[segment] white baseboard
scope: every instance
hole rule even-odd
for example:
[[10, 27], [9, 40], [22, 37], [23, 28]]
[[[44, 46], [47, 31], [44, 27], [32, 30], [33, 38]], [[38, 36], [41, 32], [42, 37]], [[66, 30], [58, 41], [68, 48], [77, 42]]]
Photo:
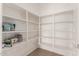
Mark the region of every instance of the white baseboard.
[[65, 56], [69, 56], [69, 53], [68, 55], [66, 51], [62, 51], [62, 50], [50, 47], [49, 46], [41, 45], [40, 48], [43, 49], [47, 50], [51, 52], [54, 52], [61, 55]]

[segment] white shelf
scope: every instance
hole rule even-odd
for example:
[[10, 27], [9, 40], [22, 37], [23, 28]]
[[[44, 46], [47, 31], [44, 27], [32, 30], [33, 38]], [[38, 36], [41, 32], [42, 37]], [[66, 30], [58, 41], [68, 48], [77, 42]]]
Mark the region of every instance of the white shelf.
[[20, 46], [22, 44], [27, 43], [24, 41], [16, 43], [11, 47], [4, 47], [3, 50], [10, 50], [17, 46]]
[[28, 39], [33, 39], [39, 36], [37, 35], [33, 35], [35, 36], [28, 37]]
[[66, 23], [73, 24], [73, 21], [66, 21], [64, 22], [55, 22], [55, 24], [59, 24]]
[[55, 37], [55, 39], [64, 40], [73, 40], [71, 39], [63, 38], [59, 37]]
[[12, 18], [18, 20], [25, 21], [26, 19], [27, 14], [26, 16], [26, 10], [14, 4], [3, 4], [3, 9], [2, 7], [3, 11], [3, 16], [11, 17]]
[[38, 25], [40, 23], [31, 22], [33, 21], [28, 21], [28, 23], [30, 23]]
[[26, 33], [26, 31], [3, 31], [5, 32], [1, 32], [5, 34], [6, 33], [15, 33], [22, 32]]
[[70, 40], [72, 39], [63, 38], [57, 37], [49, 36], [45, 36], [41, 35], [41, 38], [48, 38], [52, 39], [53, 38], [61, 40]]
[[39, 30], [35, 30], [33, 31], [27, 31], [30, 32], [39, 32]]
[[55, 48], [63, 50], [71, 50], [72, 48], [67, 47], [59, 45], [56, 45], [55, 43]]
[[43, 38], [50, 38], [51, 39], [55, 37], [50, 36], [46, 36], [40, 35], [42, 39]]
[[26, 19], [15, 18], [11, 16], [1, 16], [7, 18], [8, 20], [8, 18], [12, 20], [13, 21], [14, 20], [18, 21], [27, 22]]
[[68, 31], [62, 30], [55, 30], [55, 32], [63, 32], [72, 33], [72, 31]]
[[57, 24], [68, 23], [73, 24], [73, 21], [63, 21], [65, 22], [61, 22], [49, 23], [42, 23], [39, 25], [44, 25], [53, 24]]
[[39, 25], [44, 25], [53, 24], [55, 23], [42, 23]]
[[41, 44], [51, 47], [52, 46], [51, 43], [41, 42]]
[[50, 30], [41, 30], [39, 30], [44, 32], [45, 31], [49, 31], [53, 32]]

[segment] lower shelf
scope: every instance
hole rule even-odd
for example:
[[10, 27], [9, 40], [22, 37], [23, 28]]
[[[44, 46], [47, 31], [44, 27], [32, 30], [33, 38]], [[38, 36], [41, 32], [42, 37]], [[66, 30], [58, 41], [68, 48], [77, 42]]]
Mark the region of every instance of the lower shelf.
[[26, 31], [6, 31], [2, 32], [3, 34], [6, 33], [15, 33], [22, 32], [26, 33]]
[[8, 51], [14, 48], [15, 47], [20, 46], [22, 44], [27, 43], [24, 41], [22, 42], [20, 42], [15, 44], [11, 47], [5, 47], [1, 49], [4, 50], [8, 50]]

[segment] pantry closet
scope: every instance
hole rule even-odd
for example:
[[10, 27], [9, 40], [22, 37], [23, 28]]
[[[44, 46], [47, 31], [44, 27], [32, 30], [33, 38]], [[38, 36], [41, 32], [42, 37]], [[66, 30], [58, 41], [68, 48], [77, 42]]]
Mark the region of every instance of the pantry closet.
[[[75, 52], [76, 54], [76, 50], [75, 50], [77, 43], [75, 37], [76, 39], [75, 35], [76, 37], [75, 22], [76, 24], [75, 20], [76, 21], [74, 16], [75, 14], [74, 10], [72, 9], [64, 10], [60, 12], [50, 14], [50, 15], [43, 16], [39, 16], [35, 14], [34, 14], [26, 9], [19, 6], [20, 4], [19, 5], [15, 4], [3, 3], [2, 6], [2, 24], [5, 28], [6, 29], [6, 26], [7, 24], [12, 25], [12, 24], [16, 25], [14, 29], [9, 29], [12, 27], [8, 27], [8, 30], [6, 30], [5, 31], [2, 26], [2, 30], [3, 29], [2, 32], [2, 44], [4, 47], [2, 49], [2, 55], [7, 56], [24, 56], [28, 55], [36, 49], [39, 48], [47, 50], [53, 52], [57, 53], [61, 55], [66, 55], [64, 56], [69, 55], [67, 56], [72, 55], [76, 55]], [[13, 45], [10, 47], [9, 45], [5, 44], [5, 42], [4, 41], [8, 39], [11, 41], [12, 39], [9, 38], [12, 37], [16, 34], [20, 34], [22, 36], [22, 40], [23, 41], [19, 42], [18, 41], [13, 43], [9, 42], [10, 43]], [[7, 23], [6, 25], [3, 23]]]
[[74, 49], [73, 44], [74, 44], [73, 41], [75, 42], [73, 38], [74, 36], [74, 20], [73, 16], [74, 14], [73, 10], [68, 10], [70, 11], [66, 11], [58, 13], [51, 15], [40, 17], [40, 47], [44, 49], [51, 50], [49, 51], [54, 51], [62, 55], [72, 55], [73, 53], [73, 47]]

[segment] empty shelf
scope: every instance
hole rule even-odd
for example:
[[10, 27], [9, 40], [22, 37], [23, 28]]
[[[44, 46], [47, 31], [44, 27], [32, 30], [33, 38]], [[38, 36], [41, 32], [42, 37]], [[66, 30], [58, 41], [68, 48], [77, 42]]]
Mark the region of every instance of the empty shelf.
[[59, 24], [66, 23], [73, 24], [73, 21], [67, 21], [65, 22], [55, 22], [55, 24]]

